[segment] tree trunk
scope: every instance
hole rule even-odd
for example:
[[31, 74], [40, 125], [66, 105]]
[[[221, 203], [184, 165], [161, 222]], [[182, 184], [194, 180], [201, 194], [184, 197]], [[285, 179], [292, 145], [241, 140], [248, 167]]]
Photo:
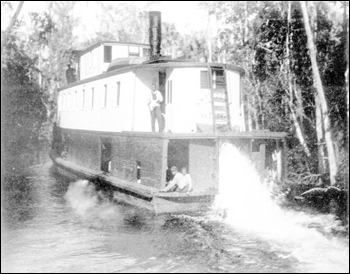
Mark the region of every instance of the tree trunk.
[[[347, 138], [347, 146], [349, 149], [349, 24], [348, 20], [346, 17], [346, 13], [348, 9], [348, 2], [344, 0], [343, 4], [344, 12], [344, 19], [343, 17], [344, 23], [344, 30], [346, 37], [347, 43], [346, 48], [347, 68], [345, 74], [345, 81], [347, 96], [347, 130], [346, 134]], [[347, 171], [346, 169], [347, 176], [347, 180], [345, 185], [345, 189], [348, 194], [349, 188], [349, 160], [348, 156], [346, 160], [347, 162]], [[349, 215], [349, 199], [348, 197], [348, 203], [347, 212]]]
[[257, 98], [259, 108], [258, 109], [259, 111], [258, 116], [259, 120], [257, 120], [261, 123], [259, 123], [264, 129], [264, 116], [263, 105], [263, 101], [261, 97], [260, 88], [260, 84], [259, 79], [257, 85], [258, 86], [254, 86], [255, 94]]
[[247, 118], [248, 122], [247, 129], [248, 127], [248, 132], [251, 132], [253, 128], [252, 125], [252, 117], [251, 112], [248, 107], [248, 113]]
[[307, 157], [310, 157], [311, 155], [310, 151], [305, 140], [301, 125], [300, 124], [297, 118], [297, 116], [295, 112], [293, 103], [294, 93], [292, 79], [290, 68], [290, 62], [289, 41], [289, 27], [291, 19], [291, 2], [288, 2], [287, 34], [286, 39], [286, 58], [287, 66], [286, 64], [287, 70], [287, 78], [289, 90], [290, 99], [289, 100], [289, 105], [292, 118], [296, 131], [297, 136], [302, 146], [305, 153], [306, 153]]
[[208, 51], [208, 55], [207, 62], [212, 62], [212, 42], [211, 35], [212, 37], [211, 22], [211, 17], [209, 9], [209, 6], [208, 9], [208, 17], [207, 34], [207, 41]]
[[292, 118], [296, 131], [297, 136], [301, 144], [306, 155], [309, 157], [311, 156], [311, 154], [304, 137], [304, 135], [299, 122], [297, 118], [294, 110], [293, 105], [290, 104], [290, 110]]
[[312, 65], [312, 69], [314, 77], [314, 82], [318, 93], [321, 106], [322, 113], [324, 125], [326, 145], [328, 154], [328, 160], [330, 175], [331, 184], [334, 185], [336, 182], [336, 175], [338, 170], [337, 161], [335, 154], [331, 132], [329, 114], [328, 107], [320, 76], [318, 67], [316, 59], [316, 54], [315, 45], [313, 40], [313, 36], [311, 31], [307, 9], [305, 1], [300, 1], [305, 25], [305, 28], [308, 40], [309, 53]]
[[[322, 111], [319, 97], [316, 93], [315, 100], [315, 106], [316, 126], [315, 124], [316, 130], [317, 139], [318, 157], [318, 173], [324, 174], [323, 173], [327, 172], [327, 168], [325, 148], [325, 142], [324, 131]], [[314, 2], [310, 2], [310, 6], [312, 6], [313, 13], [311, 15], [310, 21], [312, 22], [314, 38], [314, 41], [317, 41], [317, 33], [318, 29], [317, 22], [317, 4]], [[315, 47], [315, 51], [317, 50]], [[315, 88], [317, 88], [316, 85]]]
[[25, 1], [20, 1], [20, 2], [15, 13], [11, 19], [11, 20], [8, 27], [7, 28], [3, 36], [3, 38], [1, 44], [1, 48], [2, 50], [3, 46], [6, 42], [9, 34], [16, 21], [19, 14], [23, 6], [24, 2]]
[[325, 150], [324, 141], [325, 143], [324, 135], [323, 120], [321, 106], [318, 95], [315, 96], [316, 117], [316, 132], [317, 136], [318, 154], [318, 173], [324, 174], [323, 173], [327, 172], [326, 165], [327, 167], [326, 160]]
[[257, 130], [261, 129], [259, 127], [259, 119], [257, 107], [256, 98], [255, 94], [253, 94], [252, 97], [252, 117], [255, 119], [253, 119], [255, 123], [255, 129]]
[[244, 34], [244, 39], [243, 46], [248, 40], [248, 15], [249, 17], [248, 12], [248, 1], [245, 1], [245, 19]]

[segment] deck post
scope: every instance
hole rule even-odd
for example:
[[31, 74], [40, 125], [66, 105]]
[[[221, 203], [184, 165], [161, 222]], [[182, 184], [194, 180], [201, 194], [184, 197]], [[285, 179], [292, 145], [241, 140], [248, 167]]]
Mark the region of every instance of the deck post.
[[169, 140], [165, 138], [163, 140], [163, 148], [162, 157], [162, 161], [161, 180], [161, 188], [164, 188], [166, 183], [166, 174], [168, 167], [167, 165], [168, 161], [168, 146]]

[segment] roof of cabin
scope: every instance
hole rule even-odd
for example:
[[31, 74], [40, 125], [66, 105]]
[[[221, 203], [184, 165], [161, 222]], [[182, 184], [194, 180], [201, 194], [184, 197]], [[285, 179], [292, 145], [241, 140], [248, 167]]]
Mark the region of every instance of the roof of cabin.
[[144, 63], [146, 60], [147, 62], [148, 57], [128, 57], [124, 58], [117, 58], [112, 61], [109, 65], [107, 71], [107, 72], [115, 70], [121, 68], [133, 65], [138, 65]]
[[149, 47], [149, 45], [147, 44], [137, 43], [127, 42], [109, 41], [100, 41], [83, 50], [76, 50], [77, 54], [79, 57], [92, 50], [102, 45], [112, 46], [115, 45], [123, 45], [134, 46], [138, 46]]
[[196, 63], [196, 61], [195, 60], [185, 59], [171, 59], [170, 57], [166, 56], [162, 56], [158, 58], [150, 61], [148, 57], [133, 57], [117, 58], [112, 61], [109, 65], [107, 71], [108, 72], [125, 67], [135, 65], [146, 65], [150, 64], [169, 63], [167, 64], [176, 63]]
[[159, 60], [147, 61], [140, 64], [133, 64], [127, 65], [125, 64], [110, 71], [105, 72], [101, 74], [72, 83], [58, 90], [62, 90], [66, 88], [71, 87], [90, 82], [105, 78], [110, 76], [135, 70], [156, 70], [170, 68], [194, 68], [221, 67], [226, 69], [240, 72], [240, 74], [244, 75], [245, 71], [244, 69], [238, 66], [231, 64], [215, 63], [197, 62], [182, 60], [170, 60]]

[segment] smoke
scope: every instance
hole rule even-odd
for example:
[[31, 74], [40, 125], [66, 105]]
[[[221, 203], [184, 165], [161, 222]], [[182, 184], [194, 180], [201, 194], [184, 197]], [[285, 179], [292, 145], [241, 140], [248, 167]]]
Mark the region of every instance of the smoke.
[[229, 225], [246, 233], [250, 233], [254, 236], [267, 240], [279, 249], [289, 253], [288, 257], [292, 256], [297, 259], [306, 267], [302, 269], [311, 272], [316, 271], [343, 272], [349, 269], [349, 250], [347, 246], [335, 238], [329, 239], [319, 232], [315, 227], [327, 226], [335, 222], [334, 217], [321, 215], [316, 217], [313, 217], [305, 213], [284, 210], [271, 198], [271, 194], [268, 188], [261, 182], [260, 178], [249, 159], [237, 148], [232, 145], [227, 143], [222, 146], [220, 153], [220, 171], [219, 194], [216, 199], [214, 205], [214, 210], [225, 210], [225, 222]]
[[120, 211], [116, 204], [109, 200], [106, 194], [101, 191], [97, 191], [94, 184], [86, 180], [78, 180], [77, 182], [71, 183], [65, 195], [65, 199], [74, 212], [81, 218], [89, 224], [94, 227], [100, 227], [120, 225], [120, 220], [122, 220]]

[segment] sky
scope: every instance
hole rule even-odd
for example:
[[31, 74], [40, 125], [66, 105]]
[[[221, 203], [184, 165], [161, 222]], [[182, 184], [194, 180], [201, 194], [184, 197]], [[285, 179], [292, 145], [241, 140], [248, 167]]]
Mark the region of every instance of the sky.
[[[122, 1], [132, 3], [142, 9], [143, 8], [150, 10], [160, 11], [162, 14], [162, 21], [165, 22], [174, 23], [178, 31], [183, 34], [191, 33], [194, 31], [201, 31], [206, 29], [207, 25], [207, 15], [205, 10], [198, 7], [199, 1], [184, 1], [180, 2], [176, 1], [159, 1], [146, 8], [147, 1]], [[79, 18], [80, 24], [77, 28], [76, 32], [79, 40], [84, 39], [95, 32], [99, 25], [98, 23], [92, 24], [96, 20], [98, 20], [99, 12], [98, 4], [94, 1], [79, 1], [78, 7], [74, 13]], [[28, 19], [28, 12], [44, 12], [47, 8], [47, 3], [44, 1], [25, 1], [24, 5], [21, 11], [20, 16]], [[11, 14], [5, 14], [4, 18], [2, 18], [2, 29], [5, 29], [18, 4], [18, 1], [10, 1], [14, 4], [14, 9]], [[117, 5], [119, 1], [110, 2], [108, 3], [113, 3]], [[79, 33], [84, 33], [82, 34], [79, 38]]]
[[[162, 22], [174, 23], [178, 32], [182, 34], [191, 34], [195, 32], [203, 32], [207, 31], [208, 25], [208, 18], [207, 11], [203, 8], [199, 7], [199, 1], [108, 1], [107, 3], [117, 5], [121, 2], [128, 2], [133, 4], [142, 10], [151, 11], [151, 10], [160, 11], [162, 14]], [[95, 33], [101, 29], [99, 22], [99, 18], [103, 15], [100, 9], [100, 5], [96, 3], [98, 1], [79, 1], [74, 11], [74, 16], [79, 19], [79, 24], [75, 29], [74, 35], [77, 37], [77, 43], [86, 42], [91, 37], [93, 37]], [[43, 12], [47, 10], [47, 1], [25, 1], [24, 5], [20, 14], [20, 17], [25, 18], [29, 23], [29, 18], [28, 13], [33, 11], [38, 12]], [[14, 13], [19, 1], [5, 1], [13, 3], [13, 11], [5, 12], [2, 11], [1, 22], [1, 27], [3, 31], [6, 28], [10, 19]], [[341, 5], [340, 6], [329, 11], [328, 16], [334, 21], [337, 17], [341, 24], [342, 22], [342, 16], [338, 16], [343, 13]], [[215, 24], [211, 23], [212, 29]], [[99, 1], [102, 2], [107, 2], [107, 1]]]
[[[146, 7], [147, 2], [143, 1], [132, 1], [130, 2], [142, 10], [143, 8], [147, 11], [161, 11], [162, 22], [174, 23], [178, 31], [183, 34], [191, 33], [194, 31], [203, 31], [207, 26], [207, 17], [205, 10], [198, 8], [199, 1], [188, 1], [184, 2], [172, 1], [159, 1], [159, 4], [153, 4]], [[91, 34], [97, 30], [99, 26], [98, 23], [91, 25], [91, 19], [98, 20], [99, 15], [99, 5], [93, 2], [86, 3], [86, 1], [81, 1], [77, 10], [78, 16], [80, 18], [81, 24], [78, 28], [77, 34], [82, 32], [86, 35]], [[118, 5], [118, 1], [113, 1], [114, 4]], [[108, 1], [110, 5], [113, 2]]]

